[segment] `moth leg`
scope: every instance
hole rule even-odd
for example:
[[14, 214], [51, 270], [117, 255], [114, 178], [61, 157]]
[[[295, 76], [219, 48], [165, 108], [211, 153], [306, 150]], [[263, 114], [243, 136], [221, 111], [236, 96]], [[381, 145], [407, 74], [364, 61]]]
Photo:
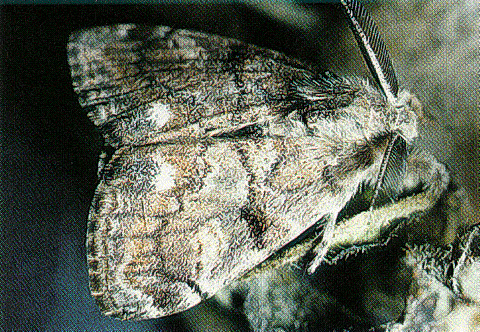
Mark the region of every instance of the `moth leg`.
[[307, 270], [308, 274], [313, 274], [317, 268], [325, 259], [331, 247], [333, 235], [335, 231], [335, 225], [337, 218], [337, 213], [328, 217], [322, 233], [319, 237], [323, 235], [321, 242], [313, 249], [315, 256], [313, 260], [309, 264]]

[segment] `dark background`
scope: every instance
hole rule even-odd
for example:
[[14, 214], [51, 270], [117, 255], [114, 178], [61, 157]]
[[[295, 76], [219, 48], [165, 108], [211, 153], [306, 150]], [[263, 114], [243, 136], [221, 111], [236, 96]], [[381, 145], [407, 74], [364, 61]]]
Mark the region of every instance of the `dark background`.
[[[133, 323], [120, 322], [101, 316], [89, 295], [84, 244], [88, 210], [96, 185], [97, 159], [103, 143], [100, 135], [89, 121], [79, 105], [71, 84], [65, 46], [72, 31], [91, 26], [121, 23], [143, 23], [185, 28], [224, 35], [283, 52], [294, 57], [313, 62], [341, 74], [367, 75], [362, 61], [352, 42], [344, 42], [349, 30], [333, 6], [311, 5], [304, 10], [272, 13], [272, 9], [251, 5], [170, 5], [156, 6], [136, 5], [4, 6], [0, 7], [1, 33], [1, 174], [0, 292], [0, 330], [119, 330], [182, 330], [184, 315], [157, 321]], [[478, 101], [478, 76], [460, 70], [461, 58], [451, 67], [455, 75], [432, 75], [440, 69], [433, 65], [422, 72], [418, 64], [424, 60], [422, 51], [439, 48], [429, 34], [416, 34], [416, 24], [431, 22], [428, 17], [413, 16], [421, 23], [411, 23], [412, 16], [407, 17], [411, 25], [386, 20], [381, 6], [370, 5], [384, 21], [380, 25], [388, 28], [382, 31], [393, 54], [394, 63], [400, 70], [400, 81], [419, 94], [427, 110], [440, 119], [441, 125], [423, 129], [427, 134], [423, 144], [430, 148], [462, 178], [473, 197], [478, 197], [478, 106], [472, 105], [471, 96]], [[453, 87], [449, 94], [457, 97], [444, 103], [442, 97], [449, 82]], [[415, 44], [405, 43], [405, 35], [423, 37]], [[479, 58], [478, 45], [469, 61], [475, 66]], [[437, 24], [430, 27], [432, 31], [438, 29], [449, 32]], [[440, 63], [450, 69], [447, 57], [445, 63], [440, 56]]]

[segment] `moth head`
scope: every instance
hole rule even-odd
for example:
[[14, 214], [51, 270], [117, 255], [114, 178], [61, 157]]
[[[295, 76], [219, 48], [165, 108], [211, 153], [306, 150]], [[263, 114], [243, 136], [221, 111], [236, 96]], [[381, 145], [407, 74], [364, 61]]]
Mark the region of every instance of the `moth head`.
[[394, 121], [391, 129], [399, 134], [408, 141], [413, 140], [417, 135], [417, 123], [419, 116], [421, 119], [421, 105], [416, 97], [406, 91], [399, 91], [399, 86], [392, 62], [386, 47], [373, 21], [367, 12], [357, 1], [347, 0], [342, 0], [341, 4], [355, 38], [360, 48], [365, 61], [376, 83], [387, 102], [388, 106], [395, 109], [394, 113], [396, 117]]

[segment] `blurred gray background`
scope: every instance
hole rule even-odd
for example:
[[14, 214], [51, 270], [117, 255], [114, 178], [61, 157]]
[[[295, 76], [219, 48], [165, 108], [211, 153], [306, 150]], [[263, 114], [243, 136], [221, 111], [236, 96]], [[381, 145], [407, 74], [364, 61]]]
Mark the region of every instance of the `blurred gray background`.
[[[131, 331], [182, 331], [187, 329], [248, 330], [246, 321], [241, 317], [210, 314], [221, 310], [210, 302], [185, 314], [149, 322], [120, 322], [101, 316], [88, 292], [84, 245], [87, 214], [96, 184], [97, 159], [103, 143], [100, 136], [81, 109], [71, 86], [65, 48], [70, 32], [91, 26], [121, 23], [142, 23], [192, 29], [235, 38], [264, 47], [274, 49], [342, 75], [369, 76], [366, 68], [341, 13], [332, 5], [311, 3], [303, 5], [279, 2], [265, 4], [259, 1], [249, 1], [245, 3], [221, 4], [113, 5], [31, 6], [0, 6], [1, 38], [1, 161], [0, 306], [0, 329], [26, 331], [40, 330]], [[430, 150], [447, 165], [456, 181], [466, 188], [475, 211], [479, 211], [480, 51], [480, 5], [477, 0], [436, 1], [407, 0], [403, 1], [368, 2], [366, 6], [375, 20], [391, 54], [401, 86], [415, 93], [423, 104], [430, 121], [423, 123], [418, 144]]]

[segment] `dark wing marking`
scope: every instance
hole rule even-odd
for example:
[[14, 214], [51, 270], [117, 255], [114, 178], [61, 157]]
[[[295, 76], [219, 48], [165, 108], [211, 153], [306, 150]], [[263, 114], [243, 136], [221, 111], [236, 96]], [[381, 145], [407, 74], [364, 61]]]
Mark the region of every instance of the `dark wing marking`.
[[292, 89], [291, 93], [299, 98], [312, 102], [319, 101], [330, 100], [335, 99], [344, 94], [352, 94], [356, 91], [346, 79], [329, 72], [324, 73], [315, 77], [309, 76], [305, 76], [300, 78], [292, 83]]
[[293, 81], [290, 87], [290, 97], [293, 107], [299, 110], [304, 114], [314, 111], [326, 111], [348, 106], [352, 102], [355, 95], [359, 90], [359, 87], [354, 84], [347, 79], [329, 72], [325, 72], [315, 76], [309, 75], [305, 75]]
[[354, 0], [341, 0], [342, 7], [348, 19], [355, 37], [361, 49], [365, 60], [373, 76], [379, 85], [389, 102], [393, 103], [396, 99], [398, 94], [398, 83], [390, 57], [384, 43], [379, 34], [376, 26], [368, 13], [360, 3]]

